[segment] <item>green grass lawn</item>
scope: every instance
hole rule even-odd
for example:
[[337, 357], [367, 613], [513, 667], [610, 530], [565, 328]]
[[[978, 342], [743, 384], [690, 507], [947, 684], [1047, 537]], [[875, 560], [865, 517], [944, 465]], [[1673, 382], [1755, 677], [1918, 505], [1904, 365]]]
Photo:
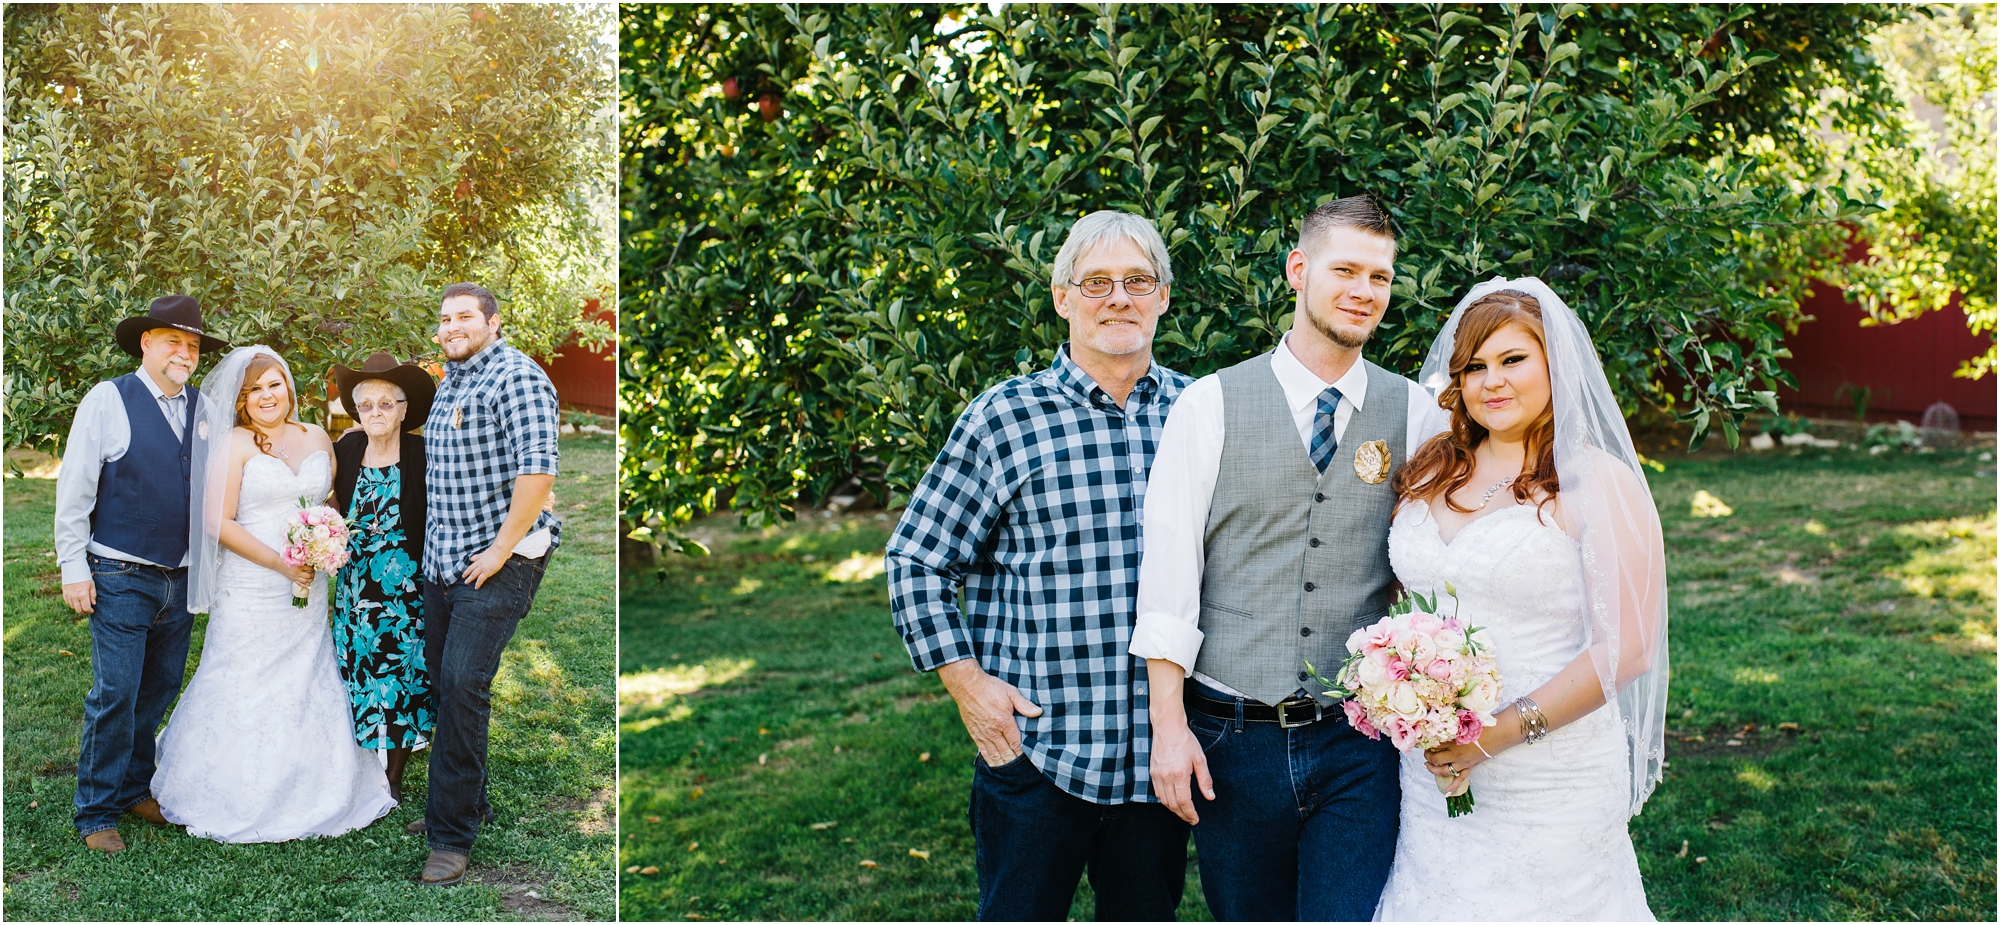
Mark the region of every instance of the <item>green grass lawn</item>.
[[[1994, 919], [1995, 911], [1995, 496], [1992, 464], [1968, 452], [1872, 457], [1851, 450], [1669, 458], [1652, 480], [1670, 545], [1673, 667], [1668, 777], [1631, 827], [1652, 907], [1660, 919]], [[870, 513], [762, 531], [739, 531], [720, 518], [702, 524], [716, 556], [668, 559], [661, 575], [626, 575], [621, 626], [621, 908], [624, 919], [970, 919], [976, 887], [965, 807], [974, 752], [937, 680], [913, 673], [889, 618], [879, 555], [892, 523]], [[1720, 519], [1690, 516], [1695, 491], [1707, 490], [1735, 510]], [[1208, 919], [1192, 866], [1182, 919]], [[1079, 895], [1073, 917], [1090, 917], [1088, 895]]]
[[[614, 879], [616, 740], [614, 710], [615, 465], [611, 437], [564, 438], [562, 472], [555, 497], [564, 521], [563, 539], [530, 612], [506, 651], [496, 683], [489, 780], [498, 821], [483, 829], [472, 856], [471, 885], [444, 890], [415, 883], [427, 850], [424, 838], [401, 830], [421, 814], [426, 791], [425, 752], [418, 753], [406, 778], [406, 803], [370, 827], [337, 838], [276, 844], [223, 845], [124, 817], [119, 826], [130, 848], [112, 857], [85, 850], [71, 823], [83, 699], [91, 683], [89, 628], [62, 604], [51, 538], [54, 481], [11, 477], [5, 484], [4, 812], [5, 914], [11, 920], [360, 920], [611, 919], [615, 914]], [[207, 617], [197, 617], [188, 678], [197, 664]]]

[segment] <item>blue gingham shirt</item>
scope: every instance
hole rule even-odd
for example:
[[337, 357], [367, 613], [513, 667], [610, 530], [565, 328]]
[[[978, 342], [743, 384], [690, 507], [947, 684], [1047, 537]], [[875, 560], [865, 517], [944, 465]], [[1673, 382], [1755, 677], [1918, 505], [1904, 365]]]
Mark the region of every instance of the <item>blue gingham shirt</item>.
[[[555, 388], [537, 364], [501, 338], [467, 361], [448, 362], [424, 428], [426, 463], [426, 519], [424, 569], [426, 580], [448, 584], [457, 581], [472, 559], [495, 541], [507, 517], [517, 476], [558, 473], [559, 406]], [[559, 539], [560, 521], [550, 510], [541, 511], [529, 532], [548, 528], [552, 548]]]
[[969, 657], [1044, 709], [1039, 717], [1016, 716], [1027, 756], [1064, 791], [1094, 803], [1153, 802], [1147, 765], [1150, 744], [1145, 662], [1129, 654], [1141, 553], [1140, 521], [1148, 472], [1169, 409], [1192, 379], [1154, 364], [1121, 408], [1072, 360], [1065, 344], [1049, 369], [1004, 381], [979, 395], [960, 416], [946, 445], [917, 488], [886, 549], [894, 620], [919, 671]]

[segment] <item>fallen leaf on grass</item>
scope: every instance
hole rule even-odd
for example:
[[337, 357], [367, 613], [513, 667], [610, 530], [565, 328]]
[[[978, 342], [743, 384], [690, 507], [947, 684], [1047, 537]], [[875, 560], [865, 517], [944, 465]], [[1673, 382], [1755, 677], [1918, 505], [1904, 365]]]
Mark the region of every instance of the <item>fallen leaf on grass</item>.
[[859, 862], [859, 866], [869, 869], [876, 869], [879, 865], [874, 860], [863, 860]]
[[687, 913], [685, 916], [686, 919], [692, 921], [701, 921], [705, 919], [700, 913]]
[[923, 762], [928, 762], [931, 757], [931, 752], [924, 752], [919, 755], [918, 761]]
[[75, 653], [65, 649], [59, 649], [57, 654], [64, 656], [74, 657]]
[[626, 867], [626, 873], [631, 874], [636, 874], [641, 871], [641, 867], [637, 865]]
[[909, 856], [919, 859], [928, 860], [931, 852], [912, 848], [908, 852]]
[[837, 821], [827, 821], [810, 824], [810, 829], [817, 831], [822, 831], [833, 827], [837, 825]]
[[1675, 856], [1678, 857], [1685, 857], [1688, 855], [1689, 847], [1689, 840], [1684, 840], [1679, 850]]
[[1777, 727], [1779, 731], [1791, 731], [1795, 732], [1800, 730], [1799, 724], [1795, 722], [1780, 722]]
[[762, 736], [770, 734], [768, 728], [760, 726], [758, 730], [758, 735]]
[[700, 797], [704, 792], [703, 788], [696, 788], [690, 792], [689, 797], [691, 799]]
[[768, 753], [759, 754], [758, 763], [760, 766], [768, 764]]
[[644, 817], [645, 822], [652, 824], [658, 824], [662, 821], [660, 816], [655, 815], [649, 815]]
[[698, 842], [691, 842], [687, 850], [691, 852], [696, 851], [699, 847], [700, 843]]
[[660, 869], [656, 866], [646, 866], [638, 871], [639, 874], [646, 876], [650, 876], [658, 873]]
[[1697, 864], [1705, 864], [1708, 859], [1706, 856], [1697, 856], [1695, 860]]

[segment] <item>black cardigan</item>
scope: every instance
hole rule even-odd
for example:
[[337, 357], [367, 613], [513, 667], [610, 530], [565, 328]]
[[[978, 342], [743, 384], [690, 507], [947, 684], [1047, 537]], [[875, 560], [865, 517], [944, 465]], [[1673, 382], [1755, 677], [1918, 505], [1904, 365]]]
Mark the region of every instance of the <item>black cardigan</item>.
[[[404, 550], [421, 569], [424, 542], [426, 504], [424, 439], [419, 435], [402, 433], [400, 449], [401, 490], [400, 507], [405, 538]], [[335, 445], [336, 472], [334, 488], [339, 510], [344, 517], [349, 513], [355, 486], [369, 441], [367, 433], [355, 432], [341, 437]]]

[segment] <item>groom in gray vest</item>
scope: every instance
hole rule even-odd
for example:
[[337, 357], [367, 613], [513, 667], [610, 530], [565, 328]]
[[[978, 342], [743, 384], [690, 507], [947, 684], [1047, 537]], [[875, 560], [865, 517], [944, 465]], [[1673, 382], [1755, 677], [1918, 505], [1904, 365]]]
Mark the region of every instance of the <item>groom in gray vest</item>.
[[1145, 506], [1145, 543], [1131, 652], [1147, 659], [1153, 736], [1149, 767], [1154, 790], [1168, 807], [1194, 825], [1204, 895], [1218, 920], [1369, 920], [1387, 878], [1399, 825], [1398, 755], [1391, 745], [1356, 733], [1308, 674], [1308, 663], [1329, 675], [1346, 655], [1345, 638], [1387, 612], [1393, 581], [1386, 541], [1396, 498], [1389, 479], [1411, 450], [1442, 427], [1443, 416], [1426, 390], [1363, 359], [1361, 351], [1388, 306], [1396, 244], [1388, 218], [1366, 196], [1329, 201], [1308, 215], [1285, 269], [1297, 299], [1293, 325], [1276, 349], [1197, 381], [1181, 396], [1164, 430]]
[[146, 315], [125, 319], [115, 330], [119, 347], [142, 362], [139, 370], [96, 385], [78, 405], [59, 469], [53, 534], [66, 605], [91, 619], [93, 685], [85, 699], [74, 820], [89, 848], [114, 854], [126, 847], [115, 826], [123, 811], [159, 825], [167, 823], [150, 791], [155, 759], [155, 734], [184, 680], [193, 618], [186, 608], [190, 528], [191, 434], [199, 394], [187, 385], [203, 352], [225, 349], [227, 344], [204, 333], [199, 306], [192, 297], [172, 295], [153, 300]]

